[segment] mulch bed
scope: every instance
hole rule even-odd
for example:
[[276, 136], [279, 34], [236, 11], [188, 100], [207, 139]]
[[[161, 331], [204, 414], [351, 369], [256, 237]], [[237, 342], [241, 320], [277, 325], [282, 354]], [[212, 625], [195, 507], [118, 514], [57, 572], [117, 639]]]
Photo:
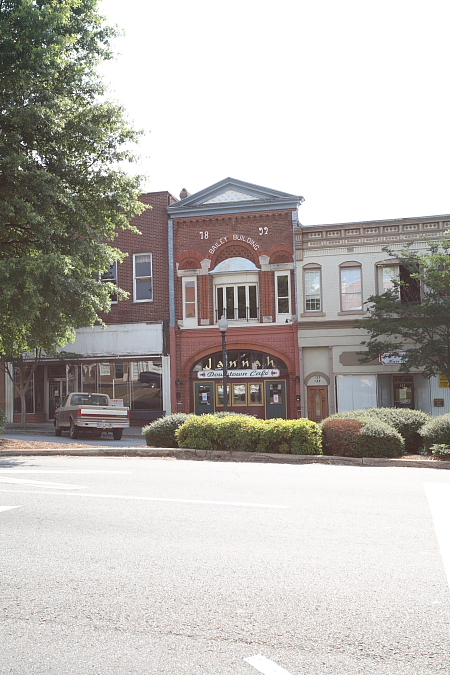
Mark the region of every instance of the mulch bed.
[[97, 447], [99, 446], [91, 446], [86, 444], [76, 443], [68, 443], [66, 444], [62, 443], [35, 441], [31, 441], [14, 439], [0, 438], [0, 450], [19, 450], [23, 449], [30, 450], [53, 449], [55, 450], [60, 449], [66, 450], [76, 448]]

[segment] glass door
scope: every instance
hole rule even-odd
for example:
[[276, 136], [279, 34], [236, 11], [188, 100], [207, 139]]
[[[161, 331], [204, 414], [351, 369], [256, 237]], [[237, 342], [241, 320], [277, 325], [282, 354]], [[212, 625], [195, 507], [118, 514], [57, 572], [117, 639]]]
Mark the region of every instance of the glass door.
[[393, 378], [394, 402], [394, 407], [399, 408], [407, 408], [414, 409], [415, 406], [414, 401], [414, 381], [412, 376], [395, 376]]
[[49, 381], [49, 397], [48, 402], [49, 420], [55, 419], [54, 418], [55, 409], [61, 405], [63, 399], [66, 395], [66, 379], [53, 379]]
[[266, 419], [279, 418], [286, 419], [287, 414], [286, 401], [286, 385], [285, 381], [266, 381]]
[[195, 398], [194, 396], [195, 406], [195, 414], [200, 415], [214, 413], [214, 382], [209, 382], [205, 383], [195, 382], [194, 385]]

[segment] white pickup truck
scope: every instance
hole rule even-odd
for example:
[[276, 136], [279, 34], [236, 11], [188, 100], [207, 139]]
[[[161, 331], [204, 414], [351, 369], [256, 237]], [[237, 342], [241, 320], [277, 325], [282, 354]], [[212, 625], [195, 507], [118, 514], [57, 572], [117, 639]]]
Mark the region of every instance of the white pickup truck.
[[62, 431], [69, 431], [70, 437], [74, 439], [78, 438], [80, 431], [91, 431], [99, 438], [103, 431], [112, 431], [114, 440], [121, 440], [123, 429], [130, 426], [130, 410], [126, 407], [112, 403], [108, 395], [99, 393], [74, 392], [65, 397], [61, 406], [56, 409], [54, 423], [56, 436], [61, 436]]

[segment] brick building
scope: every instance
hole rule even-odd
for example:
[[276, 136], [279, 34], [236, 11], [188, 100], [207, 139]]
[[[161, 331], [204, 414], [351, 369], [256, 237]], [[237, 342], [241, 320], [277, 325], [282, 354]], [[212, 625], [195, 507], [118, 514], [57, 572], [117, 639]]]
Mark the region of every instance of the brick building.
[[[30, 422], [53, 420], [55, 407], [65, 395], [73, 391], [99, 391], [123, 400], [125, 405], [130, 406], [132, 423], [141, 423], [155, 418], [170, 410], [170, 363], [168, 333], [169, 319], [168, 226], [167, 206], [177, 201], [167, 191], [142, 195], [141, 200], [150, 207], [131, 221], [142, 234], [137, 234], [128, 230], [120, 232], [112, 244], [127, 254], [123, 262], [115, 265], [103, 275], [104, 279], [117, 284], [130, 295], [119, 303], [116, 296], [112, 296], [111, 311], [103, 316], [106, 327], [78, 328], [75, 342], [65, 346], [66, 350], [76, 354], [77, 358], [63, 360], [45, 359], [38, 368], [27, 396], [27, 418]], [[9, 421], [19, 421], [20, 403], [9, 380], [2, 377], [0, 406], [6, 410]]]
[[304, 198], [227, 178], [193, 195], [183, 192], [180, 201], [168, 206], [170, 235], [173, 239], [173, 292], [171, 302], [172, 410], [201, 413], [224, 410], [224, 395], [222, 377], [222, 340], [217, 321], [224, 315], [229, 322], [226, 336], [229, 380], [227, 391], [228, 409], [248, 413], [264, 418], [279, 417], [297, 417], [299, 407], [299, 366], [298, 362], [294, 251], [294, 230], [298, 225], [297, 208]]

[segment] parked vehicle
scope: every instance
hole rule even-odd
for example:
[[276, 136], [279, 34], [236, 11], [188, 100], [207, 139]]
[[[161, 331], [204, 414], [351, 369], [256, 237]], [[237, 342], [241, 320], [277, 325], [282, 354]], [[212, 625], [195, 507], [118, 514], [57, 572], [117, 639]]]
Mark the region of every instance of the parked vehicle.
[[123, 429], [130, 426], [130, 409], [123, 406], [121, 400], [111, 400], [108, 395], [100, 393], [74, 392], [64, 398], [62, 405], [56, 409], [54, 423], [56, 436], [61, 436], [62, 431], [69, 431], [70, 437], [74, 439], [78, 438], [80, 431], [92, 431], [99, 438], [103, 431], [112, 432], [114, 440], [121, 440]]

